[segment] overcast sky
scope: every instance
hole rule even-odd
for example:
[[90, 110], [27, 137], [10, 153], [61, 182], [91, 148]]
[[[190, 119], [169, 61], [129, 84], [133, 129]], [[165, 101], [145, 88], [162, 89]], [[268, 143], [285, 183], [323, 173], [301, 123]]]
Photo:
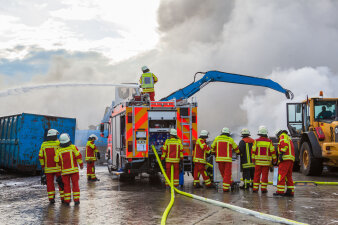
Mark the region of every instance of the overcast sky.
[[[215, 0], [211, 1], [199, 0], [126, 0], [122, 1], [84, 0], [51, 1], [41, 0], [0, 0], [0, 90], [23, 85], [35, 85], [48, 83], [79, 82], [115, 83], [130, 82], [137, 82], [143, 65], [147, 65], [160, 78], [156, 88], [156, 98], [162, 97], [192, 82], [195, 72], [213, 70], [270, 78], [278, 82], [284, 87], [293, 91], [298, 102], [307, 96], [317, 96], [319, 91], [323, 89], [326, 96], [337, 97], [338, 49], [338, 1], [328, 0], [259, 0], [255, 1], [239, 0]], [[236, 131], [245, 126], [255, 129], [263, 123], [271, 130], [285, 126], [285, 96], [279, 93], [260, 88], [229, 84], [208, 84], [196, 95], [199, 105], [199, 129], [208, 129], [217, 133], [225, 125]], [[99, 123], [106, 106], [111, 105], [113, 89], [109, 88], [53, 88], [19, 95], [0, 98], [0, 116], [24, 112], [76, 117], [80, 128]], [[275, 112], [263, 115], [268, 110]]]

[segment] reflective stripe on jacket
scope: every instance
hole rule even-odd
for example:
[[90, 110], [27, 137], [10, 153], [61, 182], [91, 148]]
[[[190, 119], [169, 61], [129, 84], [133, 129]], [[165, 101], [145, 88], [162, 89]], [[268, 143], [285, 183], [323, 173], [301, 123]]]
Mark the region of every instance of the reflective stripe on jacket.
[[94, 145], [94, 141], [88, 141], [86, 145], [86, 150], [85, 161], [95, 161], [97, 160], [96, 158], [96, 154], [94, 153], [98, 152], [98, 151], [95, 144]]
[[210, 153], [210, 149], [208, 145], [206, 144], [204, 139], [200, 138], [198, 139], [197, 139], [193, 154], [193, 162], [198, 163], [206, 163], [206, 156], [207, 152], [208, 154]]
[[252, 148], [254, 141], [255, 140], [249, 137], [245, 137], [240, 141], [239, 145], [239, 149], [241, 156], [241, 164], [242, 168], [250, 168], [255, 167], [254, 163], [252, 161]]
[[70, 145], [70, 146], [63, 148], [60, 147], [57, 152], [57, 154], [55, 158], [55, 161], [59, 163], [61, 167], [61, 174], [64, 175], [79, 172], [78, 165], [83, 165], [82, 156], [80, 152], [75, 145]]
[[148, 72], [149, 73], [144, 73], [141, 75], [140, 82], [142, 90], [142, 92], [154, 92], [154, 82], [155, 84], [158, 80], [156, 76], [152, 73]]
[[182, 160], [183, 158], [183, 146], [180, 139], [176, 138], [170, 138], [166, 140], [163, 146], [163, 151], [161, 157], [163, 161], [164, 158], [166, 162], [175, 163], [179, 163], [181, 158]]
[[276, 156], [274, 147], [272, 142], [269, 138], [263, 137], [257, 138], [254, 142], [252, 150], [252, 159], [256, 160], [255, 161], [255, 165], [268, 166], [270, 166], [272, 160], [274, 161], [276, 160]]
[[39, 153], [39, 160], [41, 165], [44, 169], [44, 172], [47, 173], [53, 173], [60, 172], [61, 170], [59, 166], [55, 161], [55, 157], [57, 150], [59, 147], [59, 141], [46, 141], [42, 143]]
[[284, 133], [280, 135], [280, 137], [278, 145], [278, 153], [281, 154], [283, 153], [283, 157], [282, 155], [283, 160], [290, 160], [295, 161], [295, 156], [294, 147], [293, 143], [291, 139], [287, 134]]
[[238, 154], [239, 154], [239, 150], [237, 145], [232, 138], [226, 135], [221, 135], [216, 137], [211, 146], [212, 150], [210, 151], [215, 152], [216, 158], [216, 162], [232, 162], [232, 150], [233, 150]]

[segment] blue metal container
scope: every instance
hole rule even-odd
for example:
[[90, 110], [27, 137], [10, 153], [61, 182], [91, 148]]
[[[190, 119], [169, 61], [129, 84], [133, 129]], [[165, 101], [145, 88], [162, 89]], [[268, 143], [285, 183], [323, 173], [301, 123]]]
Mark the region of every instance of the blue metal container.
[[70, 135], [72, 143], [75, 143], [75, 139], [76, 119], [32, 114], [22, 113], [23, 114], [1, 117], [0, 118], [0, 168], [14, 170], [26, 173], [35, 173], [41, 170], [41, 166], [38, 159], [38, 156], [41, 145], [44, 140], [49, 129], [55, 129], [62, 133], [67, 133]]

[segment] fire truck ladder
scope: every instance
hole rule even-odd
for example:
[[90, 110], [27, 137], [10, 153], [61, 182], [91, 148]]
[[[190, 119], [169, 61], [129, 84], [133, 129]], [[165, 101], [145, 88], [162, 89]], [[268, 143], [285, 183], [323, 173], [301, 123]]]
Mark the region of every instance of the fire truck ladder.
[[[191, 154], [193, 150], [192, 141], [192, 109], [191, 105], [189, 109], [190, 111], [189, 116], [181, 116], [182, 120], [181, 126], [182, 134], [182, 143], [184, 147], [188, 142], [190, 150]], [[183, 162], [184, 171], [191, 172], [192, 172], [192, 160], [188, 159], [184, 159]], [[185, 139], [185, 134], [188, 134], [188, 139]], [[184, 131], [184, 128], [187, 128], [188, 126], [188, 131]], [[190, 122], [183, 122], [183, 120], [187, 120]]]

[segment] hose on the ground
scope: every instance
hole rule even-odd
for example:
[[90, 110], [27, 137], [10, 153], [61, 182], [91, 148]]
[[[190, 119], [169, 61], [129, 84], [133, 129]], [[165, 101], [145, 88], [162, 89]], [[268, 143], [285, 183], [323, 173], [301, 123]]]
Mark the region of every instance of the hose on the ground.
[[[174, 188], [176, 192], [185, 196], [198, 200], [216, 205], [221, 207], [226, 208], [242, 213], [254, 216], [258, 218], [275, 222], [294, 225], [305, 224], [300, 222], [295, 221], [280, 217], [263, 213], [248, 209], [233, 205], [218, 201], [199, 196], [181, 191], [176, 188]], [[168, 183], [170, 182], [164, 170], [159, 157], [156, 150], [154, 146], [153, 145], [151, 146], [163, 175]]]
[[169, 203], [162, 216], [161, 223], [161, 225], [165, 225], [166, 224], [166, 220], [171, 209], [174, 203], [175, 196], [174, 192], [173, 183], [173, 165], [171, 165], [171, 180], [170, 182], [166, 174], [164, 172], [164, 175], [166, 179], [166, 180], [170, 186], [171, 190], [171, 199]]

